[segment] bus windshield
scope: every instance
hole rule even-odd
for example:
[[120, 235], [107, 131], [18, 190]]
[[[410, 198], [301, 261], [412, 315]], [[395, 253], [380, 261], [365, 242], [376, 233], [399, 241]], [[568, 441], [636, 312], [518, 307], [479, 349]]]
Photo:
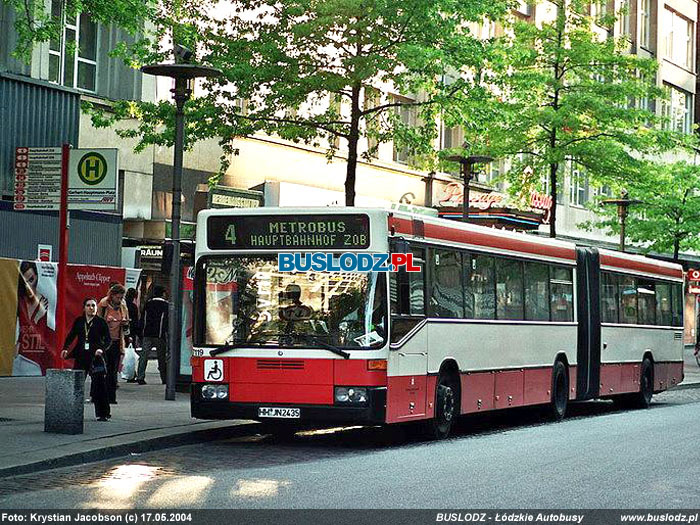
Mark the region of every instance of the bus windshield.
[[317, 272], [311, 271], [294, 273], [278, 272], [277, 255], [246, 256], [210, 256], [204, 259], [202, 268], [204, 303], [202, 332], [204, 345], [256, 345], [291, 347], [321, 347], [329, 345], [351, 349], [381, 347], [386, 340], [387, 314], [386, 283], [383, 273]]

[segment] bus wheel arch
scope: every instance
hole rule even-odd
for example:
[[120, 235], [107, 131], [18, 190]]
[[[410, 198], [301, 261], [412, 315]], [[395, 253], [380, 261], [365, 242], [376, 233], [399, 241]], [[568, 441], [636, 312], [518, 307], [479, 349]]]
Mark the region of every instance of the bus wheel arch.
[[441, 365], [436, 384], [434, 398], [435, 402], [434, 411], [434, 416], [430, 420], [426, 421], [425, 434], [431, 439], [445, 439], [449, 434], [455, 419], [460, 413], [461, 390], [459, 369], [457, 363], [452, 359], [447, 359]]
[[551, 418], [556, 421], [560, 421], [565, 417], [568, 405], [569, 397], [569, 365], [565, 353], [560, 353], [555, 359], [552, 370], [551, 393], [549, 407], [549, 413]]

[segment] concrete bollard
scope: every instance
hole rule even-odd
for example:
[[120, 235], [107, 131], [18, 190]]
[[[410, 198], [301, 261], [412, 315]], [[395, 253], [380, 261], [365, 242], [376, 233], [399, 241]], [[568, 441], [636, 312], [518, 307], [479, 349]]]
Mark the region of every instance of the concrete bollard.
[[47, 369], [45, 384], [45, 432], [68, 434], [83, 434], [84, 412], [84, 374], [83, 370], [61, 369]]

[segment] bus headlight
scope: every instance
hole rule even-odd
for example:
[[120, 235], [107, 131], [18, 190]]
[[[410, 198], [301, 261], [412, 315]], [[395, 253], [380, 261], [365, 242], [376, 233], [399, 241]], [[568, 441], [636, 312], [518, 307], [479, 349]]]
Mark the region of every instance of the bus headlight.
[[228, 385], [219, 385], [216, 387], [216, 397], [219, 399], [224, 399], [228, 398]]
[[213, 399], [228, 399], [228, 385], [215, 385], [207, 384], [202, 386], [201, 394], [202, 398], [210, 400]]
[[213, 385], [204, 385], [202, 388], [201, 393], [203, 398], [206, 399], [211, 399], [215, 398], [216, 394], [216, 387]]
[[340, 404], [346, 404], [361, 405], [366, 404], [368, 399], [367, 394], [367, 387], [335, 387], [335, 401]]

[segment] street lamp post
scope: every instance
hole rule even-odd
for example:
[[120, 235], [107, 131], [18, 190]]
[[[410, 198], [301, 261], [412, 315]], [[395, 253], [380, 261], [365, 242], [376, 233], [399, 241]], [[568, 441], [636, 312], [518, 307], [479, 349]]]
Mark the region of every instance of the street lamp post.
[[175, 79], [175, 87], [172, 91], [176, 105], [173, 176], [172, 207], [172, 222], [171, 235], [173, 252], [170, 274], [171, 305], [169, 315], [168, 343], [170, 356], [167, 365], [165, 400], [175, 400], [176, 378], [179, 368], [181, 340], [181, 333], [182, 299], [181, 295], [182, 283], [180, 231], [184, 137], [184, 105], [191, 95], [190, 83], [194, 78], [222, 76], [222, 72], [214, 68], [191, 64], [177, 64], [157, 64], [145, 66], [141, 68], [144, 73], [159, 76], [165, 76]]
[[463, 195], [463, 213], [462, 222], [469, 222], [468, 212], [469, 208], [470, 183], [474, 176], [473, 167], [474, 164], [491, 162], [493, 158], [489, 156], [481, 155], [464, 156], [460, 155], [453, 155], [446, 157], [446, 160], [460, 163], [460, 174], [462, 177], [464, 186]]
[[628, 209], [631, 205], [643, 203], [642, 201], [628, 198], [628, 191], [624, 189], [621, 191], [621, 195], [619, 199], [606, 199], [601, 202], [602, 205], [617, 205], [618, 218], [620, 226], [620, 233], [619, 248], [621, 252], [625, 252], [626, 219], [629, 213]]

